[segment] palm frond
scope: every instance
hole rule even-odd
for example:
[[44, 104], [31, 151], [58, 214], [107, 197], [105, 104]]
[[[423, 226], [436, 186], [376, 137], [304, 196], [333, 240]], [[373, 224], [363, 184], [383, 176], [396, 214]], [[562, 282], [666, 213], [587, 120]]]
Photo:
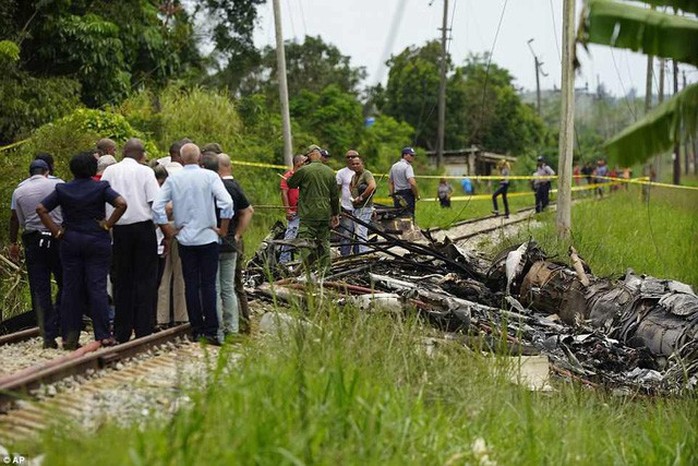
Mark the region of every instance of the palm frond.
[[[620, 48], [624, 48], [639, 51], [645, 54], [674, 59], [681, 62], [698, 65], [698, 19], [668, 14], [615, 1], [605, 0], [589, 0], [586, 5], [583, 20], [580, 26], [578, 38], [582, 43], [590, 42]], [[685, 1], [690, 5], [697, 4], [696, 0]]]
[[698, 130], [698, 83], [694, 83], [652, 110], [641, 119], [626, 129], [605, 144], [610, 158], [625, 166], [630, 166], [636, 163], [641, 163], [655, 155], [671, 148], [676, 142], [680, 141], [683, 127], [683, 134], [695, 134]]

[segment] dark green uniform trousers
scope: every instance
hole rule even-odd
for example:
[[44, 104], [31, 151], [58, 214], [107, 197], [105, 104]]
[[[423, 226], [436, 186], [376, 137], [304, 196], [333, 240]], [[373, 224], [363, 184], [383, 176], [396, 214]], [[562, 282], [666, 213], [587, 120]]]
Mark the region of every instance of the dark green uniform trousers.
[[331, 261], [330, 256], [330, 228], [329, 221], [320, 222], [314, 221], [305, 221], [301, 219], [297, 237], [299, 239], [305, 239], [310, 241], [314, 241], [314, 247], [310, 248], [301, 248], [300, 255], [303, 263], [305, 267], [311, 267], [316, 261], [321, 274], [329, 269]]

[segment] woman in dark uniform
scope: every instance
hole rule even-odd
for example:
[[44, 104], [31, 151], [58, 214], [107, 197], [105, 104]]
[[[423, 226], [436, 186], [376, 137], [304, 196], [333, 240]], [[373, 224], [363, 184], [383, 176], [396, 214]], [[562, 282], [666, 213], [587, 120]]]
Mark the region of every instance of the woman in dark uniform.
[[[60, 242], [60, 255], [64, 277], [62, 301], [59, 311], [59, 317], [64, 349], [73, 350], [79, 347], [78, 341], [81, 328], [81, 321], [84, 310], [92, 318], [95, 338], [105, 346], [117, 344], [109, 332], [108, 311], [107, 280], [112, 255], [110, 229], [123, 214], [127, 207], [126, 201], [104, 181], [96, 181], [91, 178], [97, 173], [97, 161], [89, 151], [74, 155], [70, 162], [70, 169], [74, 177], [71, 182], [56, 185], [55, 190], [38, 205], [37, 212], [42, 222]], [[59, 227], [47, 213], [59, 206], [63, 211], [63, 228]], [[110, 203], [115, 209], [109, 219], [105, 218], [105, 202]]]

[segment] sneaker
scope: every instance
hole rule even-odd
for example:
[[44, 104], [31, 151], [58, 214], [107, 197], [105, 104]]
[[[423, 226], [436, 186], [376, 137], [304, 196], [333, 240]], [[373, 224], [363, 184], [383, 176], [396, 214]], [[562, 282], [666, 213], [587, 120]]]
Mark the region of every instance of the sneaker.
[[491, 213], [496, 216], [499, 216], [499, 214], [498, 210], [492, 210]]

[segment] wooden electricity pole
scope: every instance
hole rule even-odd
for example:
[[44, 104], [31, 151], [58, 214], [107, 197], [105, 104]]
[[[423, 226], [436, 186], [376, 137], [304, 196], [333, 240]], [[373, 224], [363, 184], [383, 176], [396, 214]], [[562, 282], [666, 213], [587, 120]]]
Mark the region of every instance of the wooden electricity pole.
[[653, 73], [653, 56], [648, 54], [647, 59], [646, 79], [645, 102], [645, 113], [648, 113], [651, 108], [652, 102], [652, 95]]
[[536, 81], [537, 113], [540, 118], [541, 114], [541, 100], [540, 81], [539, 76], [541, 73], [545, 76], [547, 76], [547, 73], [542, 72], [541, 68], [544, 63], [540, 62], [531, 45], [534, 39], [532, 38], [526, 41], [530, 51], [534, 58], [535, 71], [536, 75]]
[[575, 0], [563, 0], [563, 16], [562, 37], [563, 49], [562, 54], [561, 111], [561, 123], [559, 139], [558, 188], [556, 225], [559, 238], [569, 238], [571, 231], [571, 191], [573, 158], [574, 120], [574, 70], [573, 65], [575, 37], [574, 29], [575, 23]]
[[[678, 185], [680, 184], [681, 172], [680, 147], [679, 137], [677, 137], [674, 147], [673, 160], [673, 184]], [[678, 63], [674, 58], [673, 63], [673, 85], [674, 95], [678, 94]]]
[[279, 88], [284, 146], [284, 164], [290, 167], [293, 166], [292, 140], [290, 118], [287, 79], [284, 43], [282, 29], [282, 20], [279, 0], [273, 0], [273, 4], [276, 40], [277, 70]]
[[443, 20], [442, 27], [442, 44], [440, 70], [440, 81], [438, 101], [438, 122], [437, 145], [437, 168], [441, 168], [443, 163], [443, 158], [445, 131], [445, 107], [446, 85], [447, 39], [448, 41], [448, 0], [444, 0]]

